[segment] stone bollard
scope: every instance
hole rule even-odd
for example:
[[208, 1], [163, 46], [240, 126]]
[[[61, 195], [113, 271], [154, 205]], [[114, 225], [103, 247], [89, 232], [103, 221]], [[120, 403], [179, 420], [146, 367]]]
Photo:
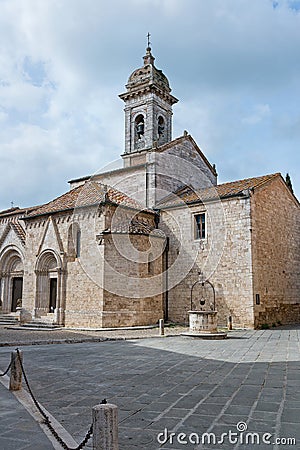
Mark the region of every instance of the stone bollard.
[[23, 308], [20, 308], [20, 312], [19, 319], [21, 324], [23, 324], [28, 323], [32, 321], [32, 314], [27, 310]]
[[159, 319], [159, 333], [162, 337], [164, 334], [164, 321], [163, 319]]
[[118, 409], [116, 405], [110, 404], [101, 404], [94, 406], [92, 410], [93, 422], [93, 450], [119, 450], [118, 441]]
[[21, 360], [23, 361], [23, 356], [22, 351], [19, 351], [19, 354], [16, 351], [11, 353], [11, 362], [10, 375], [10, 379], [9, 390], [14, 391], [21, 390], [22, 388], [22, 370], [19, 358], [19, 355], [20, 355]]

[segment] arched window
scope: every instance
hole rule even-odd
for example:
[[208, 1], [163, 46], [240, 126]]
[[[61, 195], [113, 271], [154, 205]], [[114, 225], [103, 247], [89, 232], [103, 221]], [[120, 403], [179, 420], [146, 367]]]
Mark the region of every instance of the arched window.
[[161, 116], [159, 116], [158, 121], [158, 140], [164, 136], [165, 124], [164, 118]]
[[149, 253], [148, 258], [148, 275], [154, 275], [154, 265], [153, 254], [151, 253]]
[[140, 114], [136, 117], [135, 122], [135, 126], [136, 136], [137, 140], [141, 140], [144, 135], [144, 116], [141, 114]]
[[81, 231], [78, 224], [74, 223], [70, 225], [68, 232], [68, 256], [71, 261], [75, 259], [76, 258], [80, 257], [81, 249]]
[[80, 257], [81, 249], [81, 232], [79, 228], [77, 229], [76, 238], [76, 256], [77, 258]]

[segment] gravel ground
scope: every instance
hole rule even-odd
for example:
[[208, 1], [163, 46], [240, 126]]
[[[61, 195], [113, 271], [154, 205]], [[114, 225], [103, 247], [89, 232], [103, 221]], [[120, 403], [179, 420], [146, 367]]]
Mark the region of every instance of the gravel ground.
[[[158, 328], [152, 328], [123, 330], [87, 331], [68, 329], [38, 330], [20, 329], [16, 327], [4, 325], [0, 325], [0, 346], [10, 346], [33, 345], [45, 344], [70, 343], [86, 342], [87, 341], [95, 342], [110, 339], [132, 339], [154, 337], [156, 337], [160, 334]], [[165, 327], [165, 336], [175, 336], [187, 330], [187, 328], [182, 326], [172, 326], [170, 327]]]

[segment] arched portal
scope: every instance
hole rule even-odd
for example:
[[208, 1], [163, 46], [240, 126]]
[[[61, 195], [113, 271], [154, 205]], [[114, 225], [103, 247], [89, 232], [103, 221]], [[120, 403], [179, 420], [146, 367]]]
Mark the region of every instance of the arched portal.
[[20, 250], [14, 246], [9, 246], [0, 254], [0, 277], [1, 281], [0, 294], [2, 312], [7, 313], [16, 312], [16, 308], [22, 306], [23, 278], [24, 269], [23, 260], [23, 256]]
[[64, 318], [64, 307], [63, 303], [64, 299], [64, 280], [61, 260], [58, 254], [51, 250], [47, 250], [40, 255], [37, 261], [35, 273], [36, 273], [36, 287], [35, 310], [35, 317], [41, 317], [49, 314], [53, 314], [53, 322], [56, 323], [63, 324]]

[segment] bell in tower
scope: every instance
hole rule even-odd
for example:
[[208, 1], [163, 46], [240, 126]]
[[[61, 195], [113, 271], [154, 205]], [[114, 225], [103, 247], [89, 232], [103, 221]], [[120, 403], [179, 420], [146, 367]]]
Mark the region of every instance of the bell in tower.
[[142, 67], [135, 70], [130, 76], [126, 85], [126, 92], [119, 96], [125, 103], [125, 153], [121, 156], [125, 159], [130, 154], [130, 165], [134, 165], [134, 153], [139, 154], [151, 149], [154, 145], [162, 145], [172, 140], [172, 105], [178, 101], [175, 97], [171, 95], [171, 89], [167, 78], [162, 71], [156, 68], [154, 64], [155, 59], [152, 54], [148, 34], [148, 45], [145, 56], [143, 58], [144, 63]]

